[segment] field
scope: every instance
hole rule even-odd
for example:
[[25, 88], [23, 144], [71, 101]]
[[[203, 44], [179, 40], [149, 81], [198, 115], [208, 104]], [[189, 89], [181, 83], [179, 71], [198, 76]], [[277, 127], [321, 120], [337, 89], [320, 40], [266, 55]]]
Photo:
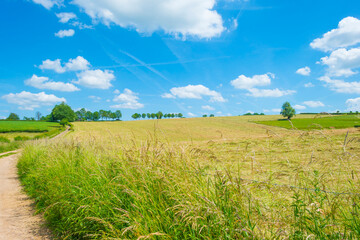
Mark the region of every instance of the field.
[[[74, 123], [74, 130], [65, 139], [54, 142], [28, 143], [18, 164], [20, 178], [28, 194], [35, 199], [38, 210], [42, 212], [56, 236], [69, 239], [358, 239], [360, 235], [360, 160], [360, 132], [358, 128], [340, 129], [312, 129], [306, 131], [282, 128], [254, 123], [260, 121], [276, 121], [280, 116], [243, 116], [231, 117], [155, 120], [123, 122], [84, 122]], [[305, 116], [311, 120], [316, 116]]]
[[43, 138], [44, 137], [49, 137], [53, 136], [57, 134], [61, 131], [61, 126], [57, 123], [44, 122], [30, 121], [0, 121], [0, 153], [14, 150], [20, 147], [22, 143], [27, 140]]
[[327, 129], [332, 128], [336, 129], [356, 127], [360, 127], [360, 117], [357, 115], [333, 116], [316, 115], [311, 118], [294, 118], [291, 122], [285, 119], [274, 120], [270, 121], [258, 121], [257, 123], [271, 126], [275, 126], [290, 129], [294, 128], [302, 130], [313, 129]]

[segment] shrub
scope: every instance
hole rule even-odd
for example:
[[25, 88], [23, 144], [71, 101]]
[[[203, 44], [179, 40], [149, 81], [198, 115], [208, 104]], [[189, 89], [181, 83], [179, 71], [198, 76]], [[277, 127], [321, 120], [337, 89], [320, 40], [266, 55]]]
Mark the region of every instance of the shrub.
[[26, 136], [17, 136], [13, 139], [16, 141], [25, 141], [30, 140], [30, 138]]
[[0, 136], [0, 142], [3, 143], [10, 143], [10, 140], [8, 138]]

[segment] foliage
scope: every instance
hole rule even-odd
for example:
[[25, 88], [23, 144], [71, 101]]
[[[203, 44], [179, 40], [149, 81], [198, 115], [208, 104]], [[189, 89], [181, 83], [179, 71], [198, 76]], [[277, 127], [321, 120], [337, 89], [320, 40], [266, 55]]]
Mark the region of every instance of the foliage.
[[10, 143], [10, 140], [8, 138], [1, 136], [0, 137], [0, 143]]
[[18, 115], [14, 113], [10, 113], [7, 119], [6, 120], [12, 121], [16, 120], [20, 120], [20, 119]]
[[64, 127], [68, 125], [69, 125], [69, 123], [68, 119], [64, 118], [60, 121], [60, 125]]
[[296, 112], [294, 108], [292, 108], [289, 102], [285, 102], [282, 106], [282, 109], [280, 113], [283, 117], [287, 117], [289, 120], [294, 116]]
[[60, 121], [65, 118], [68, 119], [69, 122], [71, 122], [75, 121], [77, 116], [76, 115], [74, 111], [72, 110], [70, 106], [63, 102], [60, 104], [55, 106], [51, 112], [52, 118], [55, 121]]
[[27, 121], [0, 121], [0, 133], [21, 132], [36, 132], [40, 133], [43, 132], [47, 132], [55, 128], [59, 128], [60, 127], [58, 123], [47, 122]]
[[25, 136], [17, 136], [13, 139], [16, 141], [25, 141], [30, 140], [30, 138]]

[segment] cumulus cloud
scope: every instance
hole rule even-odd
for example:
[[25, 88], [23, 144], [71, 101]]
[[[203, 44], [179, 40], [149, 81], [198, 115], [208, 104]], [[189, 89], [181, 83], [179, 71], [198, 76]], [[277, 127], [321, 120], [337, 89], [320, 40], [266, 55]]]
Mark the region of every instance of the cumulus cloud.
[[55, 32], [55, 36], [60, 38], [69, 37], [73, 36], [75, 33], [76, 32], [72, 29], [67, 29], [69, 30], [61, 30], [56, 33]]
[[312, 83], [310, 82], [305, 84], [304, 83], [304, 87], [308, 88], [316, 86]]
[[319, 78], [320, 81], [325, 82], [325, 85], [335, 92], [343, 93], [356, 94], [360, 94], [360, 82], [346, 82], [343, 80], [334, 80], [327, 76], [324, 76]]
[[186, 114], [190, 117], [195, 117], [196, 115], [190, 112], [189, 112]]
[[231, 85], [236, 88], [239, 89], [248, 89], [261, 86], [267, 86], [271, 84], [271, 79], [275, 79], [275, 75], [271, 73], [266, 73], [268, 74], [259, 75], [255, 75], [252, 77], [246, 77], [245, 75], [241, 75], [236, 79], [231, 81]]
[[32, 0], [34, 3], [42, 5], [44, 7], [49, 10], [50, 9], [55, 5], [60, 6], [61, 6], [63, 2], [63, 0]]
[[62, 12], [55, 15], [59, 18], [59, 22], [63, 23], [67, 23], [68, 22], [72, 19], [76, 19], [77, 17], [74, 13], [70, 12]]
[[328, 56], [321, 58], [321, 63], [327, 66], [328, 66], [328, 75], [331, 76], [338, 76], [336, 77], [342, 76], [347, 77], [355, 74], [358, 73], [352, 70], [352, 69], [360, 67], [360, 48], [355, 48], [348, 50], [344, 49], [346, 48], [342, 48], [337, 50], [336, 50], [331, 53], [330, 56]]
[[305, 76], [309, 76], [311, 72], [311, 69], [307, 66], [302, 68], [301, 68], [296, 71], [297, 74]]
[[63, 73], [67, 71], [81, 71], [89, 69], [90, 64], [86, 59], [81, 56], [79, 56], [74, 59], [69, 59], [69, 61], [65, 63], [64, 67], [61, 62], [61, 59], [52, 60], [48, 59], [43, 61], [39, 68], [43, 70], [52, 70], [58, 73]]
[[38, 76], [34, 74], [30, 79], [25, 80], [25, 84], [39, 89], [47, 89], [57, 91], [72, 92], [81, 90], [74, 85], [70, 83], [58, 82], [50, 81], [48, 77], [38, 77]]
[[276, 108], [272, 109], [264, 109], [263, 112], [266, 113], [280, 113], [281, 111], [281, 109], [279, 108]]
[[306, 101], [302, 103], [307, 106], [313, 108], [322, 107], [326, 106], [320, 101]]
[[293, 90], [281, 90], [277, 88], [275, 89], [262, 89], [252, 88], [247, 90], [250, 92], [247, 94], [246, 94], [247, 96], [258, 97], [280, 97], [288, 95], [291, 95], [297, 92]]
[[64, 73], [66, 71], [65, 68], [63, 68], [61, 64], [61, 60], [59, 59], [57, 59], [53, 61], [49, 59], [43, 61], [39, 68], [43, 70], [52, 70], [58, 73]]
[[72, 2], [81, 8], [95, 21], [100, 21], [107, 25], [113, 23], [125, 28], [132, 28], [141, 33], [151, 33], [158, 30], [162, 30], [166, 33], [175, 35], [190, 36], [194, 36], [202, 38], [209, 38], [220, 35], [225, 29], [222, 18], [213, 8], [215, 4], [215, 0], [141, 0], [137, 0], [136, 3], [130, 4], [128, 0], [75, 0]]
[[360, 111], [360, 97], [358, 98], [350, 99], [349, 98], [346, 102], [347, 107], [347, 111]]
[[294, 109], [298, 110], [302, 110], [306, 109], [306, 106], [300, 105], [296, 104], [298, 105], [294, 105]]
[[107, 70], [103, 71], [98, 69], [99, 70], [87, 70], [76, 74], [79, 80], [74, 82], [74, 83], [90, 88], [104, 89], [108, 89], [112, 86], [111, 81], [113, 81], [115, 78], [113, 71]]
[[139, 99], [137, 95], [139, 94], [133, 92], [129, 89], [124, 89], [124, 92], [120, 94], [113, 99], [114, 102], [118, 102], [119, 104], [111, 106], [111, 108], [116, 108], [135, 109], [139, 109], [144, 107], [144, 104], [138, 102]]
[[201, 99], [205, 96], [210, 97], [210, 102], [226, 102], [227, 100], [223, 98], [221, 94], [202, 85], [187, 85], [189, 86], [181, 87], [175, 87], [171, 89], [170, 88], [170, 93], [166, 93], [162, 95], [162, 97], [171, 98], [176, 98], [189, 99]]
[[78, 71], [87, 70], [89, 67], [90, 63], [85, 59], [81, 56], [78, 56], [78, 57], [74, 59], [70, 59], [65, 65], [66, 70], [71, 71]]
[[310, 45], [312, 48], [317, 49], [323, 51], [331, 51], [343, 47], [353, 46], [360, 43], [360, 20], [356, 18], [352, 17], [346, 17], [340, 21], [337, 28], [330, 31], [326, 33], [320, 38], [315, 39]]
[[208, 105], [206, 105], [201, 107], [202, 109], [212, 111], [216, 109]]
[[22, 93], [17, 93], [15, 94], [11, 93], [3, 96], [2, 98], [6, 100], [9, 103], [19, 105], [19, 109], [26, 110], [33, 110], [42, 106], [49, 106], [59, 102], [64, 102], [67, 100], [64, 98], [59, 98], [52, 94], [49, 95], [44, 92], [41, 92], [36, 94], [24, 91], [20, 92]]

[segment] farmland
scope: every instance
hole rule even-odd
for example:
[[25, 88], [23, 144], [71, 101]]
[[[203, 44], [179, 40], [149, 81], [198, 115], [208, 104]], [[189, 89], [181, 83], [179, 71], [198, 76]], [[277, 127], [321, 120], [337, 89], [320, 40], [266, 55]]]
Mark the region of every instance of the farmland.
[[266, 125], [273, 126], [281, 127], [289, 129], [293, 128], [293, 127], [301, 130], [316, 129], [321, 129], [326, 128], [324, 129], [333, 128], [338, 129], [345, 128], [360, 127], [360, 116], [356, 115], [332, 116], [316, 115], [312, 118], [298, 118], [294, 119], [290, 122], [284, 119], [273, 120], [267, 121], [257, 121], [257, 123]]
[[57, 134], [61, 131], [61, 127], [58, 123], [48, 122], [26, 121], [0, 121], [0, 153], [8, 151], [14, 150], [20, 147], [23, 142], [27, 140], [36, 139], [44, 137], [49, 137], [53, 136]]
[[[35, 199], [39, 211], [43, 213], [50, 226], [58, 238], [79, 239], [111, 239], [115, 238], [138, 239], [295, 239], [355, 239], [360, 236], [359, 213], [360, 188], [359, 173], [360, 133], [357, 128], [339, 129], [310, 129], [306, 131], [263, 125], [257, 122], [277, 122], [278, 116], [244, 116], [240, 117], [228, 117], [111, 122], [74, 122], [74, 131], [61, 140], [54, 142], [39, 142], [27, 145], [18, 165], [20, 178], [28, 194]], [[296, 118], [292, 121], [313, 121], [315, 116], [304, 116], [308, 119]]]

